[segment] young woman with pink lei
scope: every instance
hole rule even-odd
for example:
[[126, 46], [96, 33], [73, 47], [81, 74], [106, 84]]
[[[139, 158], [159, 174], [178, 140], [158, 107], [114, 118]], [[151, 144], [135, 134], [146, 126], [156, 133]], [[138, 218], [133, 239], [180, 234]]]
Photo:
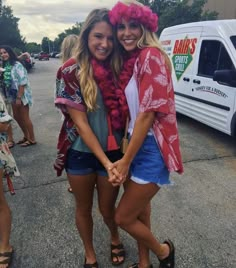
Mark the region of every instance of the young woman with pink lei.
[[121, 175], [115, 176], [114, 174], [109, 180], [114, 186], [119, 185], [125, 181], [125, 190], [122, 196], [115, 214], [116, 223], [133, 237], [137, 240], [139, 252], [139, 263], [135, 263], [129, 268], [142, 268], [153, 267], [149, 258], [149, 249], [157, 256], [160, 263], [160, 268], [175, 268], [175, 248], [173, 242], [167, 239], [162, 243], [154, 237], [150, 229], [150, 202], [163, 186], [172, 184], [169, 178], [170, 172], [175, 171], [182, 174], [183, 169], [179, 145], [179, 139], [177, 127], [173, 87], [171, 77], [171, 64], [168, 57], [161, 47], [156, 36], [158, 17], [147, 7], [135, 1], [126, 1], [124, 2], [118, 2], [112, 9], [109, 14], [110, 20], [116, 31], [117, 38], [121, 46], [121, 50], [124, 56], [124, 63], [127, 55], [137, 53], [136, 60], [133, 71], [133, 75], [125, 89], [125, 93], [128, 104], [130, 118], [128, 128], [129, 144], [123, 158], [114, 163], [112, 167]]

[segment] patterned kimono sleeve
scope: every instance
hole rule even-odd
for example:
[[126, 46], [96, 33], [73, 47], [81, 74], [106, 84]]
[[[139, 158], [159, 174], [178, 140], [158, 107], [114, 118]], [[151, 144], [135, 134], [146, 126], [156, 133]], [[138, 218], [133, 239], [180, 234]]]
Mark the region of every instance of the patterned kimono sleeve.
[[63, 113], [67, 113], [67, 107], [70, 107], [80, 111], [86, 111], [86, 107], [81, 92], [79, 83], [76, 77], [77, 65], [74, 59], [69, 59], [64, 65], [60, 67], [57, 73], [56, 84], [56, 93], [55, 104]]
[[165, 63], [164, 57], [161, 53], [157, 48], [147, 48], [143, 49], [139, 56], [137, 63], [137, 78], [139, 89], [139, 101], [140, 103], [139, 112], [148, 112], [153, 111], [165, 114], [169, 113], [168, 97], [168, 93], [169, 81], [170, 74]]
[[16, 78], [18, 80], [17, 84], [20, 86], [24, 86], [28, 84], [28, 75], [26, 70], [23, 65], [19, 62], [16, 62], [16, 63], [14, 67], [16, 68], [13, 68], [14, 72], [14, 74], [13, 74]]

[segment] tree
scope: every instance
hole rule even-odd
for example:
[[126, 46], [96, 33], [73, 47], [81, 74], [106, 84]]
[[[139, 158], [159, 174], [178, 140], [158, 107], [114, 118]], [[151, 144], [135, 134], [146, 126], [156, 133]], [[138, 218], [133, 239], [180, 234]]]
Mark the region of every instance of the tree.
[[79, 22], [81, 23], [76, 22], [76, 24], [70, 28], [67, 29], [63, 32], [58, 35], [58, 36], [54, 41], [54, 46], [56, 51], [60, 51], [60, 48], [63, 41], [65, 37], [71, 34], [74, 34], [79, 35], [83, 24], [83, 22]]
[[47, 37], [43, 37], [41, 45], [42, 51], [49, 53], [50, 53], [50, 39]]
[[24, 50], [25, 46], [26, 43], [24, 38], [20, 35], [20, 32], [18, 27], [18, 23], [19, 19], [13, 16], [13, 13], [11, 7], [5, 6], [3, 6], [2, 9], [0, 17], [0, 44], [3, 44], [8, 45], [14, 48], [18, 48], [19, 49]]
[[26, 44], [26, 48], [25, 50], [30, 53], [39, 53], [41, 50], [41, 46], [38, 44], [34, 42], [30, 42]]
[[143, 3], [143, 4], [148, 6], [159, 16], [159, 20], [158, 24], [159, 24], [158, 34], [160, 34], [163, 29], [170, 26], [191, 22], [206, 20], [212, 20], [217, 19], [218, 12], [203, 11], [204, 6], [207, 0], [196, 0], [192, 1], [188, 0], [140, 0], [139, 2]]

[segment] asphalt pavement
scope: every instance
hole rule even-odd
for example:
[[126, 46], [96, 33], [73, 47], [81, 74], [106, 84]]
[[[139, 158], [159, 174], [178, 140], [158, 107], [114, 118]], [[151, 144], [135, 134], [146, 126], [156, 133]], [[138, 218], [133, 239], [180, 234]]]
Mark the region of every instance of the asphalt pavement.
[[[162, 189], [154, 198], [152, 204], [152, 231], [162, 241], [168, 237], [172, 239], [176, 246], [176, 268], [231, 268], [236, 267], [236, 216], [235, 212], [236, 204], [236, 140], [183, 116], [178, 116], [180, 135], [185, 171], [183, 175], [172, 174], [173, 186]], [[75, 226], [74, 213], [75, 208], [72, 194], [68, 193], [66, 175], [57, 178], [52, 166], [56, 153], [57, 136], [62, 122], [60, 113], [56, 110], [53, 103], [54, 95], [54, 84], [56, 71], [60, 64], [60, 60], [51, 58], [49, 62], [36, 60], [35, 68], [29, 73], [29, 77], [33, 92], [34, 104], [30, 111], [36, 135], [37, 145], [24, 148], [16, 145], [12, 150], [22, 176], [13, 180], [17, 195], [11, 196], [5, 183], [6, 196], [12, 211], [13, 219], [11, 241], [15, 251], [12, 268], [72, 268], [83, 267], [84, 255], [81, 241]], [[110, 260], [110, 243], [108, 231], [103, 223], [97, 207], [96, 192], [94, 198], [94, 241], [100, 268], [108, 268], [112, 267]], [[126, 267], [137, 260], [137, 251], [135, 242], [126, 232], [120, 231], [127, 255], [125, 264], [119, 267]], [[23, 137], [19, 127], [14, 123], [14, 136], [15, 142]], [[151, 257], [154, 267], [158, 267], [158, 261], [152, 253]]]

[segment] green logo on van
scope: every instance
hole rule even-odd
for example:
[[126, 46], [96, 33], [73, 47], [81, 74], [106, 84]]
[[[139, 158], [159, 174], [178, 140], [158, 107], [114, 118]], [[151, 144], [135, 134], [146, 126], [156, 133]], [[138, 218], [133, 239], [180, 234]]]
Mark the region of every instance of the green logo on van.
[[172, 60], [177, 80], [179, 80], [191, 62], [192, 62], [193, 58], [191, 54], [190, 53], [188, 54], [177, 54], [172, 57]]

